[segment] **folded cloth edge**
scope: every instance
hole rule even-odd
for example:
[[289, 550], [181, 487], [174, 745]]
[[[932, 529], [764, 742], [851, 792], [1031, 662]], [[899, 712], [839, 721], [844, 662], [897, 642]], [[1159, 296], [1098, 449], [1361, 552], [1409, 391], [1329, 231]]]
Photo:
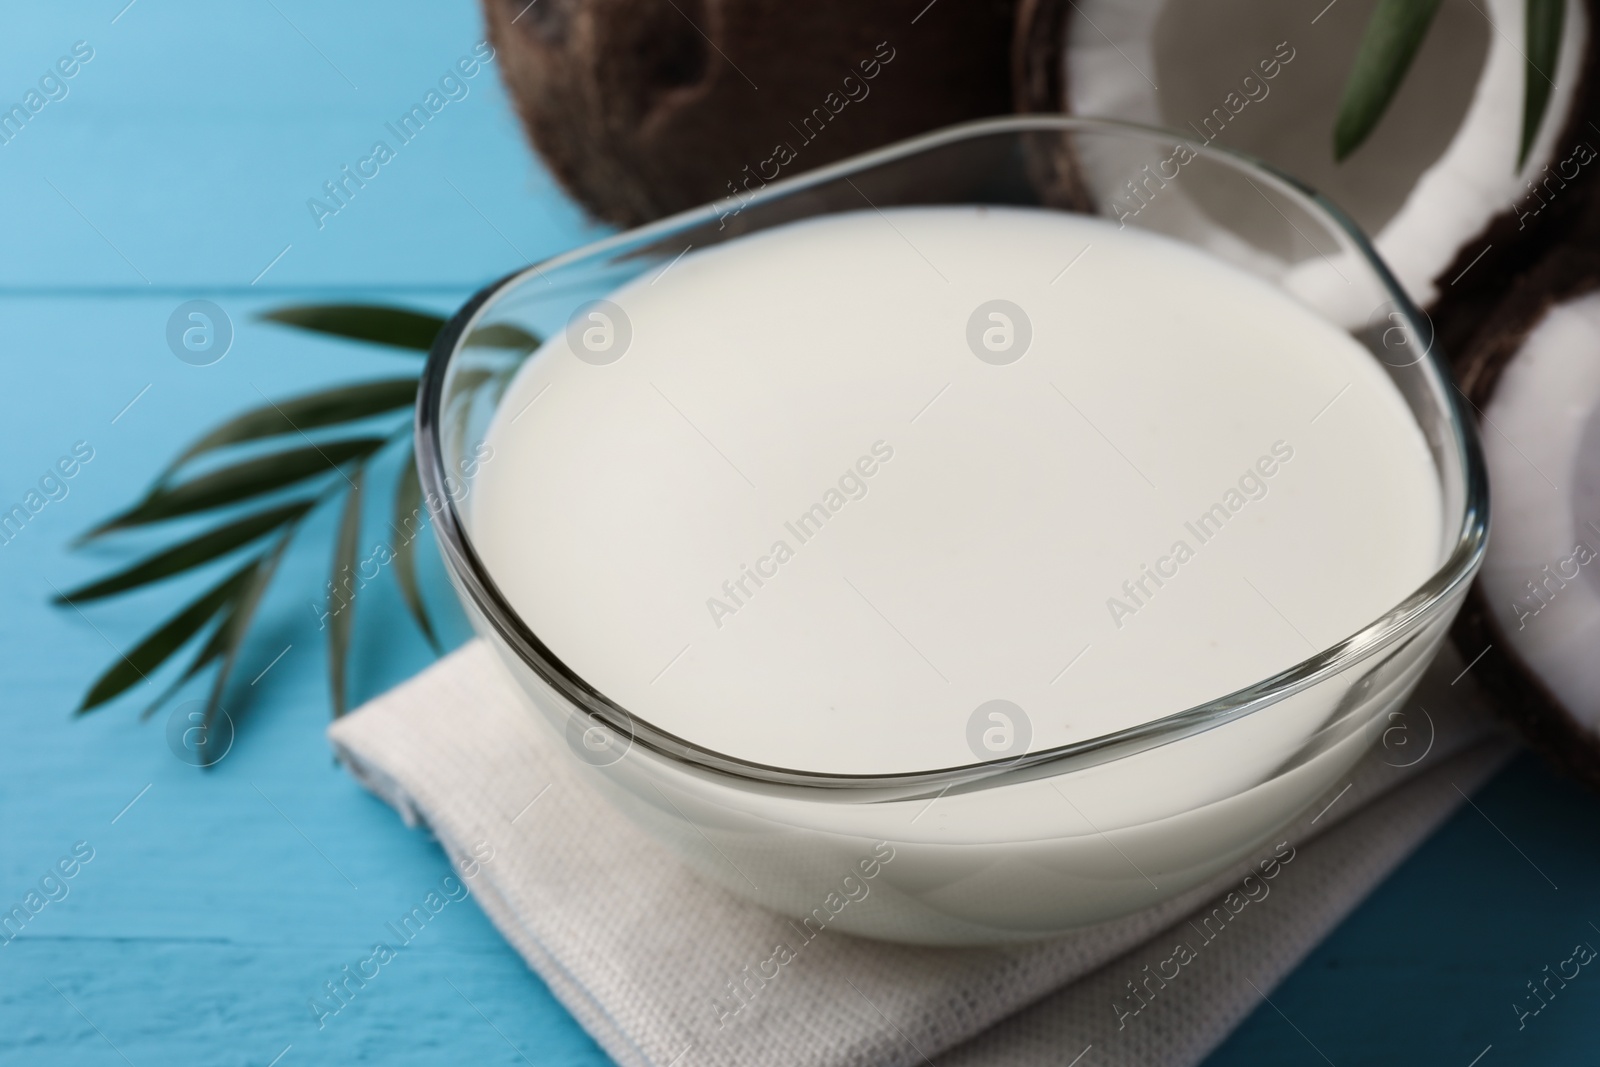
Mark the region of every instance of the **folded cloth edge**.
[[[1022, 1067], [1070, 1059], [1080, 1049], [1098, 1053], [1083, 1066], [1131, 1065], [1186, 1067], [1202, 1062], [1354, 910], [1461, 806], [1463, 797], [1488, 780], [1517, 750], [1509, 738], [1497, 737], [1472, 747], [1381, 796], [1305, 845], [1294, 866], [1263, 901], [1273, 900], [1274, 916], [1240, 937], [1230, 928], [1213, 935], [1217, 949], [1192, 925], [1197, 916], [1210, 916], [1225, 901], [1223, 893], [1100, 969], [1023, 1008], [939, 1059], [939, 1067]], [[1174, 959], [1167, 946], [1199, 944], [1200, 973], [1191, 977], [1187, 963], [1179, 971], [1186, 985], [1162, 983], [1160, 963]], [[1128, 985], [1149, 1001], [1141, 1006]], [[1152, 996], [1150, 967], [1158, 968]]]
[[[442, 777], [425, 763], [441, 761], [435, 748], [454, 734], [439, 727], [437, 716], [413, 705], [433, 698], [446, 702], [456, 689], [470, 685], [480, 703], [495, 703], [509, 683], [482, 642], [473, 642], [415, 678], [334, 724], [329, 732], [337, 754], [362, 784], [393, 806], [408, 824], [429, 823], [454, 861], [463, 858], [469, 819], [463, 821], [462, 802], [437, 788]], [[1056, 987], [1089, 978], [1148, 941], [1149, 936], [1239, 876], [1231, 875], [1148, 914], [1122, 931], [1122, 943], [1099, 944], [1100, 957], [1086, 960], [1088, 965], [1064, 970], [1059, 960], [1029, 968], [1025, 952], [1005, 961], [1007, 972], [1025, 971], [1021, 982], [1012, 982], [1010, 998], [982, 1006], [978, 1011], [955, 1011], [922, 988], [924, 1002], [906, 1006], [928, 1008], [923, 1019], [896, 1016], [901, 1022], [858, 1033], [813, 1058], [793, 1062], [851, 1063], [921, 1061], [921, 1049], [937, 1055], [954, 1048], [962, 1056], [974, 1037], [1035, 1004], [1049, 1003], [1063, 991]], [[552, 946], [523, 916], [547, 926], [548, 922], [524, 901], [521, 907], [506, 896], [520, 887], [499, 885], [494, 878], [484, 878], [473, 887], [490, 918], [588, 1031], [619, 1063], [644, 1065], [668, 1062], [704, 1037], [692, 1027], [664, 1032], [647, 1017], [649, 1008], [670, 1008], [672, 1004], [633, 1006], [612, 987], [610, 997], [597, 993], [568, 964], [591, 970], [595, 961], [578, 958], [567, 941], [567, 952]], [[1405, 780], [1395, 773], [1379, 784], [1369, 772], [1344, 806], [1321, 825], [1304, 826], [1306, 840]], [[857, 965], [876, 951], [888, 959], [884, 975], [892, 981], [897, 965], [904, 971], [908, 957], [891, 946], [836, 937], [835, 945], [855, 945], [842, 958]], [[1468, 729], [1457, 729], [1453, 746], [1458, 750], [1487, 732], [1485, 724], [1467, 713]], [[529, 731], [543, 731], [524, 712], [504, 726], [522, 740], [524, 720]], [[1392, 860], [1397, 864], [1437, 820], [1400, 845]], [[1381, 874], [1347, 891], [1358, 895], [1347, 903], [1346, 912], [1375, 885]], [[1303, 943], [1301, 955], [1322, 936], [1321, 931]], [[740, 1062], [730, 1049], [716, 1062]], [[919, 1051], [913, 1055], [905, 1047], [914, 1034]], [[765, 1032], [757, 1029], [750, 1034], [758, 1046]], [[591, 795], [586, 803], [603, 806], [604, 802]], [[1435, 760], [1449, 758], [1450, 751], [1440, 751]], [[958, 984], [962, 969], [951, 967]], [[912, 950], [931, 954], [951, 950]], [[469, 750], [474, 741], [462, 741], [462, 747]], [[608, 818], [623, 818], [607, 809]]]

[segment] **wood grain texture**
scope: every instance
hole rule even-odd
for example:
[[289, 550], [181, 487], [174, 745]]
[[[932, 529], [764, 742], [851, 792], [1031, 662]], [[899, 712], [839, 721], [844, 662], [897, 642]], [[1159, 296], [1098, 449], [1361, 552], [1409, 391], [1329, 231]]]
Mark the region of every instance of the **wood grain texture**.
[[[47, 606], [53, 585], [65, 589], [134, 554], [67, 552], [67, 539], [137, 495], [150, 475], [201, 427], [274, 395], [409, 369], [405, 356], [297, 336], [252, 318], [275, 303], [342, 298], [403, 301], [447, 312], [476, 286], [525, 260], [580, 243], [596, 233], [528, 156], [496, 77], [481, 75], [319, 230], [305, 204], [482, 37], [473, 4], [257, 2], [97, 1], [12, 8], [0, 40], [0, 101], [14, 101], [77, 40], [91, 41], [96, 55], [1, 153], [0, 321], [5, 322], [4, 388], [0, 390], [0, 501], [9, 508], [74, 441], [89, 441], [95, 457], [0, 553], [0, 663], [0, 903], [18, 901], [78, 841], [95, 855], [0, 954], [0, 1064], [214, 1064], [292, 1067], [319, 1063], [593, 1065], [605, 1059], [471, 904], [452, 905], [320, 1031], [306, 1001], [357, 959], [446, 872], [441, 851], [333, 767], [321, 731], [328, 718], [321, 635], [309, 600], [324, 583], [329, 516], [291, 557], [239, 672], [258, 681], [234, 749], [208, 773], [180, 763], [165, 746], [162, 720], [137, 722], [138, 694], [74, 723], [68, 713], [107, 658], [199, 587], [185, 582], [98, 605], [86, 618]], [[1592, 1063], [1600, 977], [1586, 976], [1519, 1033], [1508, 1005], [1545, 963], [1561, 959], [1600, 916], [1600, 804], [1524, 760], [1453, 821], [1272, 996], [1278, 1008], [1335, 1063], [1466, 1063], [1493, 1042], [1482, 1063]], [[403, 679], [430, 659], [391, 585], [376, 585], [362, 618], [396, 620], [385, 632], [357, 628], [350, 683], [357, 700]], [[201, 296], [221, 304], [238, 330], [228, 357], [208, 368], [183, 364], [165, 348], [165, 321], [179, 302]], [[1264, 1007], [1212, 1058], [1217, 1065], [1323, 1062], [1276, 1010]], [[431, 557], [421, 578], [451, 646], [466, 633]]]

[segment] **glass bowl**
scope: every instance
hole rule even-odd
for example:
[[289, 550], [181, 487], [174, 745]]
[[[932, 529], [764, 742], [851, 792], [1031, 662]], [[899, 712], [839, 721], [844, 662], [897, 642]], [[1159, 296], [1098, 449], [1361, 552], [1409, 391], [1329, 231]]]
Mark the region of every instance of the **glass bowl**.
[[[1484, 552], [1488, 489], [1478, 443], [1432, 341], [1432, 330], [1349, 219], [1307, 187], [1259, 162], [1156, 129], [1079, 118], [1034, 116], [987, 120], [939, 131], [787, 180], [747, 185], [737, 196], [606, 239], [509, 275], [472, 297], [438, 336], [423, 375], [415, 429], [420, 475], [448, 571], [477, 632], [493, 647], [529, 706], [603, 795], [703, 876], [813, 928], [914, 943], [974, 945], [1047, 936], [1128, 913], [1174, 896], [1272, 844], [1278, 831], [1326, 793], [1370, 747], [1437, 651]], [[563, 662], [512, 608], [474, 548], [471, 496], [489, 423], [509, 376], [580, 310], [643, 273], [666, 270], [680, 255], [798, 220], [862, 209], [872, 207], [995, 204], [1094, 214], [1190, 243], [1282, 288], [1359, 340], [1386, 369], [1422, 431], [1437, 475], [1443, 511], [1436, 570], [1423, 584], [1368, 625], [1273, 677], [1140, 725], [1058, 747], [916, 773], [869, 775], [822, 774], [750, 762], [672, 734], [623, 707]], [[1024, 809], [1030, 816], [1026, 834], [1009, 829]]]

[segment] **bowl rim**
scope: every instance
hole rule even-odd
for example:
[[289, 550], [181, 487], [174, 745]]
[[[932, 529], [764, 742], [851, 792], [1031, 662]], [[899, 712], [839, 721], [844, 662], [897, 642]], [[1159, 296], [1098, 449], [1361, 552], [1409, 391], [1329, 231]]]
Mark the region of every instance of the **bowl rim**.
[[[414, 424], [415, 453], [424, 497], [446, 565], [458, 593], [521, 662], [579, 713], [688, 771], [780, 788], [801, 788], [828, 800], [866, 801], [940, 795], [1064, 773], [1116, 760], [1258, 713], [1397, 642], [1413, 637], [1467, 587], [1482, 561], [1487, 544], [1489, 495], [1486, 467], [1474, 425], [1426, 323], [1360, 228], [1338, 207], [1302, 181], [1246, 153], [1195, 143], [1184, 134], [1154, 126], [1062, 115], [1026, 115], [984, 119], [946, 127], [778, 181], [745, 196], [724, 198], [590, 243], [508, 273], [471, 296], [436, 335], [421, 375]], [[1418, 364], [1444, 408], [1462, 482], [1462, 513], [1455, 544], [1439, 568], [1414, 591], [1360, 630], [1271, 676], [1214, 699], [1135, 726], [1018, 756], [937, 769], [876, 775], [811, 772], [760, 763], [722, 753], [660, 729], [612, 701], [565, 663], [531, 630], [500, 591], [473, 546], [448, 485], [442, 434], [444, 391], [454, 359], [479, 318], [501, 293], [524, 279], [715, 221], [732, 210], [779, 199], [854, 173], [940, 147], [994, 134], [1081, 131], [1159, 138], [1248, 171], [1298, 199], [1340, 229], [1366, 261], [1414, 335], [1431, 339]]]

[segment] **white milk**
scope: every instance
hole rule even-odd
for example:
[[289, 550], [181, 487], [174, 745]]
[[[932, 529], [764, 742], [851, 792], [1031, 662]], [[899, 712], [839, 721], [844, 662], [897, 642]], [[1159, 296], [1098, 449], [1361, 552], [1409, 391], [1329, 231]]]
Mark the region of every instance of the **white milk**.
[[862, 775], [922, 771], [1065, 745], [1171, 714], [1266, 678], [1363, 627], [1418, 587], [1441, 562], [1441, 498], [1423, 435], [1383, 369], [1357, 342], [1269, 284], [1174, 241], [1085, 217], [1031, 210], [952, 207], [835, 214], [695, 252], [610, 294], [614, 306], [548, 342], [511, 384], [487, 437], [493, 452], [474, 489], [472, 536], [491, 576], [534, 633], [594, 688], [655, 727], [737, 758], [795, 770]]

